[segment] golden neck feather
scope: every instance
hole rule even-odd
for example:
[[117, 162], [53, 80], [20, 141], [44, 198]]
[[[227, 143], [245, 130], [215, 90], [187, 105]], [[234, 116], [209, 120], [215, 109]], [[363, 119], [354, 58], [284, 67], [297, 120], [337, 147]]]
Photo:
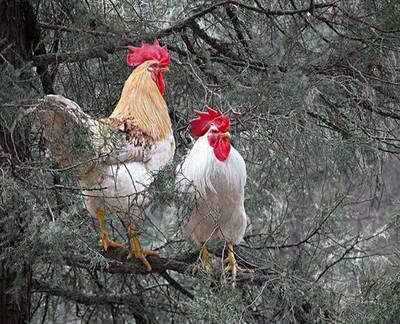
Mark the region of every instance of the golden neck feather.
[[126, 81], [124, 85], [120, 99], [110, 118], [123, 119], [121, 120], [129, 119], [134, 120], [134, 123], [145, 133], [150, 136], [155, 140], [163, 139], [172, 134], [172, 130], [171, 121], [168, 112], [168, 108], [163, 97], [160, 93], [158, 87], [151, 77], [151, 72], [148, 71], [148, 66], [156, 61], [146, 61], [140, 65], [134, 70]]

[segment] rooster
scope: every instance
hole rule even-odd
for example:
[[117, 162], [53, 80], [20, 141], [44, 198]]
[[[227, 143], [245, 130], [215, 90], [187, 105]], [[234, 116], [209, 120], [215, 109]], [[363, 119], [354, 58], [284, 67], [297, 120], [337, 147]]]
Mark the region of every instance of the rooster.
[[[224, 240], [227, 244], [228, 257], [225, 261], [232, 273], [234, 286], [236, 274], [240, 269], [236, 262], [233, 245], [240, 243], [243, 239], [247, 223], [247, 218], [244, 206], [244, 189], [246, 181], [246, 167], [243, 159], [236, 149], [230, 145], [230, 121], [229, 116], [225, 116], [219, 111], [206, 106], [206, 112], [195, 111], [197, 118], [190, 121], [189, 130], [193, 136], [199, 137], [191, 150], [178, 170], [177, 185], [188, 189], [190, 183], [196, 191], [197, 195], [196, 205], [187, 223], [183, 226], [183, 234], [197, 243], [201, 248], [200, 257], [201, 265], [206, 265], [209, 257], [207, 246], [209, 240], [218, 238]], [[198, 267], [195, 267], [193, 272], [196, 272]]]
[[[130, 247], [128, 258], [135, 257], [142, 261], [148, 272], [153, 269], [145, 256], [157, 254], [150, 250], [143, 250], [136, 236], [135, 223], [140, 219], [140, 205], [147, 201], [146, 190], [153, 180], [154, 173], [160, 170], [174, 157], [175, 143], [167, 105], [163, 97], [165, 86], [163, 72], [168, 71], [170, 59], [167, 49], [160, 46], [156, 40], [152, 44], [142, 43], [141, 47], [128, 46], [127, 64], [135, 68], [125, 83], [118, 103], [110, 117], [99, 120], [95, 120], [82, 111], [77, 104], [61, 96], [47, 96], [44, 101], [48, 108], [41, 111], [41, 119], [47, 138], [54, 139], [50, 149], [58, 161], [64, 166], [77, 163], [71, 156], [73, 146], [67, 134], [68, 125], [72, 123], [79, 124], [85, 128], [90, 144], [96, 153], [97, 157], [94, 162], [89, 163], [79, 175], [78, 179], [85, 197], [85, 206], [91, 215], [98, 218], [101, 235], [101, 244], [106, 251], [110, 247], [118, 248], [123, 245], [110, 240], [105, 221], [106, 214], [120, 217], [128, 231]], [[119, 145], [111, 145], [103, 136], [113, 132], [120, 138]]]

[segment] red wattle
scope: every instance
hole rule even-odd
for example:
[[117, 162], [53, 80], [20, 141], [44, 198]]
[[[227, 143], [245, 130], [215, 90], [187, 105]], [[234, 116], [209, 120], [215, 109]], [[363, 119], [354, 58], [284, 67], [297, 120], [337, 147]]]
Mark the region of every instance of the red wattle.
[[220, 161], [224, 161], [228, 158], [231, 148], [231, 146], [228, 138], [222, 137], [219, 135], [215, 135], [211, 134], [208, 136], [208, 140], [211, 147], [213, 147], [214, 154], [216, 158]]
[[156, 83], [158, 87], [161, 94], [162, 95], [164, 95], [165, 89], [165, 82], [163, 78], [163, 76], [161, 72], [158, 72], [157, 75], [157, 79]]
[[163, 78], [163, 76], [161, 72], [154, 72], [154, 70], [151, 74], [151, 76], [153, 80], [156, 84], [162, 96], [163, 94], [164, 96], [165, 88], [165, 82]]

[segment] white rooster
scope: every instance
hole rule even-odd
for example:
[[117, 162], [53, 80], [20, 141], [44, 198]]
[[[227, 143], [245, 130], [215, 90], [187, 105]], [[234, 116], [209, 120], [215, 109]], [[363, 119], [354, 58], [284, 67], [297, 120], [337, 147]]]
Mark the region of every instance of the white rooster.
[[198, 117], [190, 122], [189, 127], [191, 134], [199, 138], [178, 170], [177, 185], [183, 185], [187, 190], [189, 182], [193, 185], [197, 194], [197, 202], [188, 221], [183, 228], [183, 233], [201, 246], [200, 260], [202, 265], [206, 265], [208, 261], [208, 255], [207, 244], [211, 239], [218, 238], [223, 240], [227, 243], [229, 268], [235, 281], [238, 268], [234, 253], [233, 246], [242, 242], [247, 223], [247, 217], [244, 206], [244, 189], [246, 181], [246, 168], [244, 160], [235, 148], [231, 147], [229, 130], [230, 126], [229, 116], [225, 116], [219, 111], [206, 106], [206, 112], [195, 111]]

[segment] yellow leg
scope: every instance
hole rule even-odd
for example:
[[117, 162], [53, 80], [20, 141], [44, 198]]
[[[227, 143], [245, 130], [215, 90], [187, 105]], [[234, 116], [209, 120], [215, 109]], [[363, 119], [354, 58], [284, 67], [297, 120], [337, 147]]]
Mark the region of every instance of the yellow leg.
[[128, 230], [130, 245], [131, 250], [130, 251], [127, 258], [130, 259], [134, 257], [142, 261], [144, 265], [149, 272], [153, 269], [152, 268], [146, 257], [147, 256], [154, 256], [159, 254], [155, 251], [149, 250], [144, 250], [142, 249], [139, 241], [136, 236], [137, 233], [135, 227], [131, 224], [128, 229]]
[[232, 287], [235, 288], [236, 284], [237, 266], [232, 243], [228, 243], [228, 255], [227, 260], [229, 264], [229, 268], [232, 274]]
[[232, 287], [235, 288], [236, 284], [236, 277], [238, 272], [253, 272], [253, 270], [239, 267], [236, 261], [232, 242], [227, 244], [228, 251], [228, 255], [226, 259], [224, 261], [225, 264], [228, 264], [228, 267], [225, 269], [229, 269], [229, 270], [232, 274]]
[[200, 262], [194, 266], [192, 270], [192, 274], [193, 276], [196, 274], [200, 267], [204, 267], [207, 271], [208, 273], [209, 269], [209, 254], [206, 243], [204, 243], [201, 248], [200, 253], [200, 258], [199, 256]]
[[105, 251], [107, 251], [109, 247], [114, 248], [118, 248], [122, 247], [122, 245], [118, 243], [109, 240], [109, 235], [105, 227], [105, 222], [104, 217], [105, 219], [105, 213], [103, 209], [97, 207], [96, 211], [96, 215], [98, 219], [101, 233], [101, 238], [100, 243], [103, 247]]

